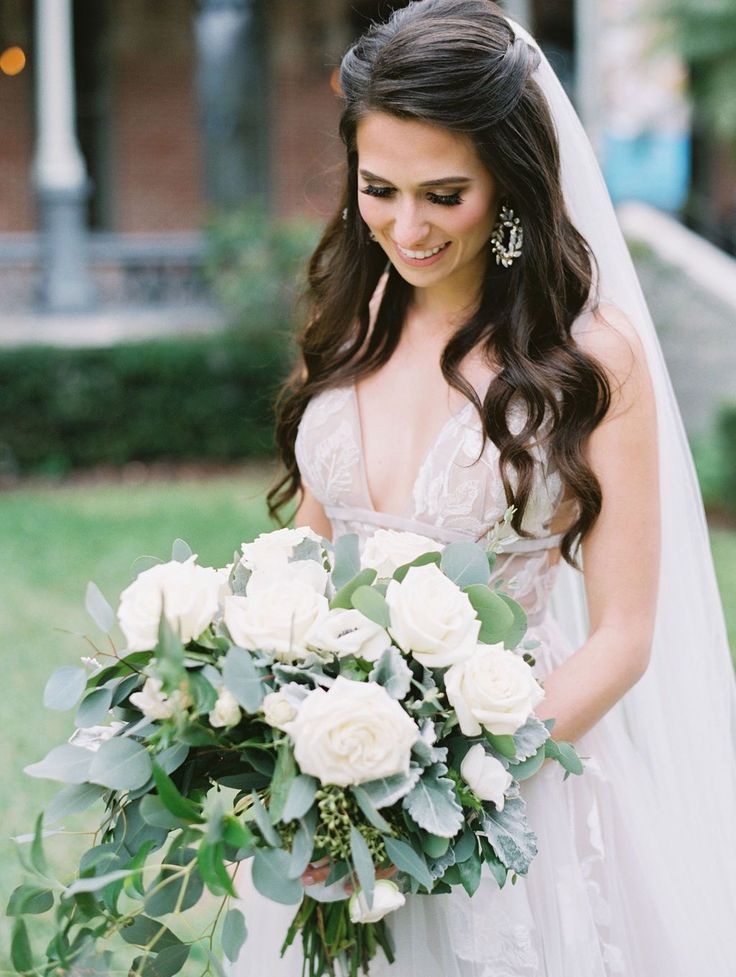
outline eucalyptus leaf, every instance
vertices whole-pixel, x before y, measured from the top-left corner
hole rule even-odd
[[[287,905],[294,905],[301,901],[303,893],[303,887],[300,881],[288,878],[290,856],[286,851],[274,848],[266,849],[260,848],[256,850],[253,862],[252,875],[253,884],[257,891],[273,901]]]
[[[289,879],[298,879],[307,867],[312,857],[314,845],[314,839],[318,818],[317,811],[310,811],[306,817],[301,819],[293,840],[288,875]]]
[[[27,974],[33,971],[33,960],[26,926],[22,917],[16,917],[13,923],[11,941],[11,950],[10,955],[13,966],[19,974]]]
[[[457,868],[461,883],[468,895],[472,897],[480,886],[481,876],[482,860],[479,852],[475,852],[471,857],[461,862],[457,862]]]
[[[390,696],[398,700],[403,700],[408,694],[413,676],[412,672],[405,658],[397,647],[391,646],[385,649],[368,676],[368,680],[384,687]]]
[[[224,955],[230,962],[235,963],[239,953],[247,938],[247,931],[244,915],[237,909],[231,909],[226,913],[223,925],[221,940]]]
[[[177,817],[166,807],[160,797],[156,794],[146,794],[141,799],[141,814],[146,823],[158,828],[170,830],[186,827],[191,821]]]
[[[129,877],[132,873],[130,869],[119,869],[103,874],[79,879],[66,888],[65,893],[67,897],[84,892],[95,892],[105,888],[109,885],[116,882]]]
[[[185,744],[181,743],[177,743],[158,754],[155,758],[156,764],[169,775],[178,769],[185,761],[189,753],[189,747]]]
[[[251,792],[252,808],[255,822],[267,844],[277,848],[281,846],[281,841],[280,837],[273,827],[268,814],[257,793],[253,791]]]
[[[516,745],[514,738],[511,734],[495,734],[486,729],[483,732],[486,740],[496,753],[508,760],[513,760],[516,756]]]
[[[481,815],[482,830],[492,845],[499,859],[506,867],[520,875],[525,875],[538,850],[536,836],[530,829],[526,815],[526,804],[522,797],[512,795],[506,799],[503,811],[495,809],[484,809]]]
[[[11,916],[30,914],[35,915],[44,913],[53,907],[54,899],[53,894],[50,889],[30,884],[22,884],[15,888],[10,897],[6,911],[6,915]]]
[[[498,594],[479,584],[472,584],[464,589],[481,622],[481,627],[478,639],[480,643],[493,644],[502,641],[510,631],[514,623],[514,616],[509,606]]]
[[[75,718],[76,725],[80,728],[88,728],[102,723],[107,717],[108,711],[111,705],[113,691],[109,688],[103,687],[91,690],[82,700],[78,707]]]
[[[82,783],[65,786],[53,797],[45,812],[45,819],[48,824],[57,824],[70,815],[78,813],[87,809],[105,793],[105,789],[98,784]]]
[[[187,944],[181,944],[164,947],[159,953],[146,957],[140,967],[134,964],[130,972],[135,974],[139,977],[173,977],[180,973],[188,957],[191,947]]]
[[[202,823],[204,819],[200,805],[182,795],[172,780],[158,764],[154,762],[152,770],[153,777],[158,795],[162,803],[175,817],[190,823]]]
[[[173,561],[183,563],[187,561],[193,554],[191,548],[187,542],[180,538],[176,538],[172,544],[171,559]]]
[[[360,573],[361,568],[360,563],[359,540],[358,535],[354,533],[348,533],[336,538],[334,545],[334,563],[331,576],[333,585],[337,592]]]
[[[286,822],[303,817],[313,804],[319,784],[315,778],[305,774],[298,774],[291,780],[288,793],[281,817],[282,822]]]
[[[70,784],[81,784],[88,780],[91,765],[95,755],[92,751],[69,744],[64,744],[52,749],[45,758],[24,768],[24,772],[30,776],[55,780]]]
[[[584,771],[583,764],[573,746],[568,742],[549,739],[545,744],[545,750],[546,756],[558,761],[566,772],[566,777],[570,774],[581,775]]]
[[[517,764],[512,765],[509,769],[514,779],[520,782],[529,778],[535,774],[543,765],[546,758],[546,752],[543,745],[535,754]]]
[[[161,922],[150,918],[144,915],[136,915],[131,923],[120,929],[120,935],[124,941],[132,945],[139,946],[151,945],[157,952],[169,946],[178,946],[183,942]]]
[[[417,825],[432,834],[442,837],[452,838],[461,830],[464,822],[463,810],[455,794],[453,780],[443,776],[449,770],[445,764],[438,763],[427,769],[412,790],[404,797],[402,805]]]
[[[526,613],[521,605],[511,597],[504,593],[498,592],[498,596],[504,601],[511,611],[513,616],[513,623],[511,627],[504,637],[504,646],[508,649],[514,649],[520,644],[527,630],[528,621]]]
[[[390,613],[388,604],[385,598],[373,587],[364,585],[359,587],[352,593],[351,600],[352,606],[372,621],[385,628],[390,625]]]
[[[86,686],[88,673],[84,668],[75,666],[64,666],[55,670],[47,681],[44,691],[43,700],[44,706],[52,710],[63,711],[73,708],[79,700]]]
[[[376,580],[376,570],[369,568],[365,568],[338,590],[330,602],[330,609],[341,608],[349,609],[353,607],[352,600],[353,593],[362,586],[369,586]]]
[[[431,891],[433,881],[425,860],[407,842],[387,836],[382,836],[388,857],[399,870],[404,872],[416,879],[419,883]]]
[[[87,586],[85,598],[85,607],[88,613],[96,625],[105,633],[109,633],[115,625],[116,619],[114,611],[96,584],[90,581]]]
[[[233,646],[226,655],[223,670],[223,678],[225,686],[231,693],[241,707],[250,713],[255,713],[260,707],[267,690],[262,681],[262,673],[255,664],[251,655],[247,650]]]
[[[89,769],[89,780],[115,790],[134,789],[146,783],[151,775],[152,769],[151,759],[145,748],[134,739],[114,737],[103,742],[98,751],[92,755],[92,762]]]
[[[196,850],[189,848],[179,848],[168,852],[164,858],[165,865],[153,880],[147,890],[144,904],[146,912],[154,918],[177,911],[183,911],[195,905],[199,900],[203,891],[203,883],[197,872],[193,870],[192,863],[196,861]],[[188,872],[181,871],[189,868]]]
[[[375,882],[375,867],[367,843],[355,825],[350,824],[351,856],[368,908],[372,908]]]
[[[399,582],[403,582],[409,570],[413,567],[423,566],[432,563],[439,566],[441,561],[441,551],[431,552],[422,554],[418,557],[411,561],[398,567],[393,574],[393,578]]]
[[[479,545],[470,541],[463,540],[449,543],[442,552],[440,567],[446,576],[461,588],[474,584],[487,585],[490,579],[490,569],[485,550]]]
[[[269,809],[269,816],[272,824],[276,824],[281,819],[292,782],[298,773],[292,747],[290,741],[285,738],[279,747],[271,787]]]
[[[384,832],[391,833],[392,829],[390,825],[380,814],[374,804],[369,794],[359,785],[355,785],[351,787],[351,791],[361,811],[371,825],[380,831]]]

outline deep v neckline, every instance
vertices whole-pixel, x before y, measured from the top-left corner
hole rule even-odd
[[[359,465],[362,483],[362,487],[367,509],[373,513],[389,515],[398,518],[411,518],[412,514],[416,487],[431,457],[442,437],[450,425],[459,422],[473,405],[469,399],[465,404],[456,414],[451,414],[440,427],[430,440],[426,449],[423,454],[411,486],[408,498],[400,514],[383,509],[378,509],[374,503],[369,484],[365,455],[363,429],[356,384],[352,382],[348,388],[350,392],[350,396],[359,450]]]

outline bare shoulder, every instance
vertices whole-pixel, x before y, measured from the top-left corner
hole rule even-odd
[[[643,406],[651,397],[650,380],[644,348],[634,325],[619,307],[609,304],[602,304],[573,331],[576,344],[597,361],[603,368],[608,376],[612,397],[612,406],[609,416],[638,403]]]

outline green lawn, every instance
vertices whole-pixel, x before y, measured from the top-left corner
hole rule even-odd
[[[2,785],[2,832],[0,836],[0,903],[4,909],[8,894],[19,879],[19,867],[9,837],[30,828],[33,814],[55,791],[55,785],[23,776],[22,767],[39,758],[71,732],[71,715],[46,712],[41,706],[42,688],[49,673],[57,666],[76,662],[79,656],[91,652],[82,635],[96,633],[82,606],[87,580],[94,580],[113,603],[132,577],[136,558],[146,553],[168,559],[172,539],[183,536],[206,565],[223,565],[231,559],[234,547],[269,526],[264,499],[267,476],[244,473],[209,478],[134,484],[118,483],[23,489],[0,494],[0,565],[4,570],[0,595],[0,624],[4,647],[3,700],[4,749],[0,751],[0,776]],[[722,529],[713,530],[713,548],[725,603],[732,646],[736,646],[736,532]],[[8,929],[0,919],[0,973],[7,967]]]

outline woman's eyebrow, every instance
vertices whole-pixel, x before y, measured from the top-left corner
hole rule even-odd
[[[473,180],[467,176],[455,175],[423,182],[418,185],[421,187],[435,187],[448,185],[469,184]],[[367,170],[360,169],[358,173],[365,179],[383,183],[389,183],[392,182]]]

